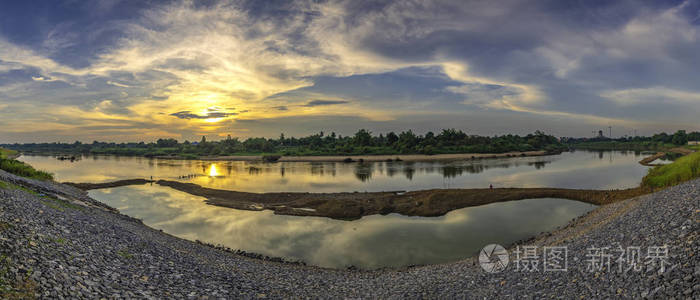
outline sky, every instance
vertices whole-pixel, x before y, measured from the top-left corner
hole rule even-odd
[[[452,127],[474,135],[525,134],[539,130],[558,136],[591,136],[593,131],[612,129],[613,136],[700,129],[700,0],[672,1],[592,1],[586,0],[518,1],[411,1],[182,1],[58,0],[54,1],[3,1],[0,5],[0,143],[72,141],[150,141],[160,138],[186,139],[264,136],[301,136],[323,131],[348,135],[363,127],[377,133],[411,129],[418,134]]]

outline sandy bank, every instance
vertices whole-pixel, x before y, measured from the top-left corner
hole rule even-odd
[[[409,216],[441,216],[452,210],[468,207],[507,201],[538,198],[565,198],[599,205],[611,203],[645,194],[650,191],[639,188],[620,190],[591,190],[548,188],[508,188],[486,189],[436,189],[405,192],[319,193],[282,192],[278,193],[251,193],[207,188],[191,183],[185,183],[174,181],[158,180],[158,184],[191,194],[207,198],[207,204],[246,210],[273,210],[275,214],[305,216],[316,216],[347,220],[355,220],[367,215],[397,213]]]
[[[657,152],[656,154],[646,157],[639,161],[640,164],[646,166],[657,166],[660,164],[652,164],[652,162],[665,156],[666,156],[667,152]],[[695,152],[691,150],[686,148],[678,147],[677,148],[673,148],[668,150],[668,152],[677,153],[683,155],[687,155],[692,153]]]
[[[132,185],[142,185],[147,183],[156,182],[152,180],[142,179],[125,179],[127,180],[122,180],[110,182],[100,183],[84,183],[62,182],[64,184],[76,187],[83,190],[89,190],[107,188],[111,188]]]
[[[205,197],[208,204],[237,209],[258,211],[267,209],[282,215],[309,216],[327,217],[336,219],[353,220],[370,215],[396,213],[409,216],[440,216],[456,209],[499,202],[538,198],[564,198],[599,205],[611,203],[649,193],[650,190],[639,188],[620,190],[594,190],[551,188],[507,188],[485,189],[434,189],[414,191],[356,192],[324,193],[290,192],[254,193],[207,188],[193,183],[165,180],[157,180],[157,184],[198,196]],[[84,190],[108,188],[149,183],[154,181],[143,179],[129,179],[104,183],[64,183]]]

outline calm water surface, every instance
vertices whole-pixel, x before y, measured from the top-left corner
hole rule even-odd
[[[205,205],[202,198],[156,185],[142,185],[90,191],[92,197],[118,209],[125,214],[142,219],[148,225],[183,238],[203,241],[267,255],[302,260],[310,264],[338,268],[353,266],[371,268],[449,262],[472,256],[483,246],[490,243],[508,244],[556,228],[596,207],[589,204],[561,199],[534,199],[492,204],[455,210],[442,217],[409,217],[393,214],[385,216],[368,216],[356,221],[344,221],[313,217],[280,216],[268,211],[244,211]],[[328,192],[351,191],[413,190],[431,188],[485,187],[489,185],[511,187],[553,187],[605,189],[635,187],[648,169],[636,163],[644,156],[633,152],[578,152],[551,156],[451,162],[335,163],[269,163],[189,161],[107,156],[91,156],[72,163],[45,156],[24,156],[20,158],[36,167],[55,173],[58,181],[101,182],[130,178],[174,179],[215,188],[255,192],[286,191]]]
[[[629,152],[591,152],[577,151],[548,156],[441,162],[391,162],[357,163],[287,162],[275,163],[249,162],[217,162],[193,160],[178,160],[109,156],[87,156],[75,162],[62,161],[46,156],[23,156],[19,158],[37,167],[55,173],[58,180],[77,182],[103,182],[134,178],[146,178],[178,180],[214,188],[253,192],[295,191],[302,192],[335,192],[405,190],[415,190],[435,188],[483,188],[492,184],[496,187],[549,187],[602,189],[636,187],[647,172],[647,168],[636,163],[645,155]]]

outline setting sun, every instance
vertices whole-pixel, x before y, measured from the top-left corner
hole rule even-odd
[[[303,298],[345,299],[682,298],[700,297],[697,224],[700,178],[700,0],[629,0],[607,1],[559,0],[282,0],[160,0],[154,1],[90,0],[11,1],[0,1],[0,298],[290,299]]]
[[[214,123],[222,121],[225,118],[211,118],[209,119],[204,119],[204,122],[209,123]]]

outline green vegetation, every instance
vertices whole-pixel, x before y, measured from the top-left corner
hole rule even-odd
[[[124,258],[129,259],[133,257],[133,254],[132,254],[125,250],[118,250],[117,253],[120,256]]]
[[[83,210],[82,206],[63,200],[56,198],[48,196],[41,196],[41,200],[45,205],[57,210],[61,211],[65,211],[65,209]]]
[[[0,159],[5,159],[15,155],[19,152],[17,151],[8,149],[0,148]]]
[[[6,189],[21,190],[34,195],[39,195],[39,193],[35,191],[18,185],[0,180],[0,188]]]
[[[34,299],[36,298],[35,294],[37,290],[37,283],[30,279],[31,271],[26,274],[22,280],[18,281],[14,278],[9,278],[10,274],[9,270],[11,265],[11,259],[4,254],[0,254],[0,299],[6,299],[10,300],[17,299]]]
[[[30,178],[34,179],[45,180],[53,180],[53,174],[43,171],[34,169],[33,167],[23,162],[17,160],[4,158],[0,158],[0,169],[16,175]]]
[[[9,223],[4,222],[0,221],[0,232],[4,230],[12,227],[13,226]]]
[[[352,136],[320,133],[300,138],[286,137],[282,133],[279,138],[249,138],[245,140],[230,137],[219,141],[207,141],[204,137],[198,142],[185,141],[181,143],[174,139],[159,139],[154,143],[108,143],[95,141],[89,145],[79,142],[71,143],[13,144],[4,146],[27,153],[56,154],[104,154],[138,156],[170,156],[184,158],[195,158],[205,156],[234,155],[262,155],[271,158],[282,155],[312,156],[317,155],[370,155],[419,154],[482,153],[501,153],[515,151],[530,151],[541,150],[557,152],[568,148],[555,137],[539,131],[525,136],[511,135],[495,136],[491,137],[472,135],[453,129],[446,129],[438,134],[429,132],[424,135],[417,135],[410,130],[399,133],[390,132],[386,134],[373,135],[369,130],[361,129]]]
[[[2,148],[0,148],[0,169],[1,169],[13,174],[25,177],[42,180],[53,180],[53,175],[47,172],[41,171],[35,169],[29,165],[17,160],[9,158],[19,153],[17,152],[19,151]]]
[[[700,152],[695,152],[679,158],[671,164],[660,166],[650,169],[648,174],[642,179],[642,187],[667,187],[675,185],[694,178],[700,177]]]
[[[645,150],[662,151],[677,147],[676,145],[662,142],[644,141],[637,142],[633,141],[592,141],[588,142],[584,142],[571,144],[571,147],[576,149],[597,150],[620,150],[643,151]]]
[[[587,138],[562,138],[563,141],[572,148],[578,149],[599,150],[631,150],[640,151],[645,150],[664,151],[676,147],[687,145],[688,141],[700,141],[700,132],[694,132],[688,133],[684,130],[680,130],[673,134],[659,133],[649,137],[640,136],[630,137],[625,137],[614,139],[605,137]],[[690,148],[691,146],[685,146]]]
[[[61,211],[65,211],[65,209],[70,209],[81,210],[84,208],[80,205],[74,204],[68,201],[56,198],[51,196],[45,195],[33,190],[11,183],[0,180],[0,188],[7,189],[21,190],[39,197],[44,204],[54,209]]]

